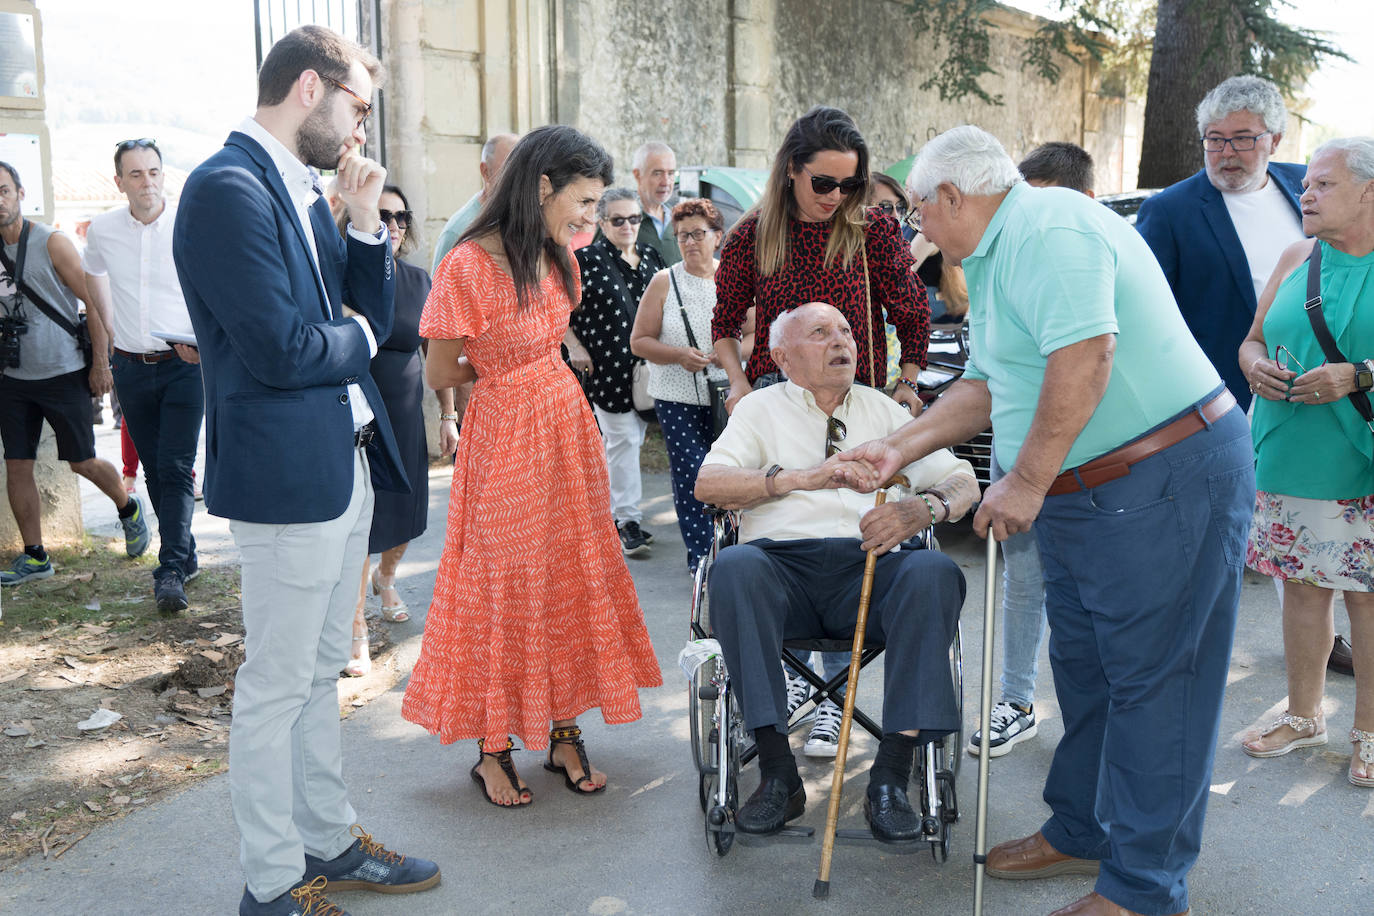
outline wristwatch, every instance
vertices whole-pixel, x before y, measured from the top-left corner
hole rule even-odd
[[[1367,359],[1360,362],[1355,363],[1355,386],[1358,391],[1369,391],[1374,388],[1374,360]]]
[[[774,464],[767,469],[764,482],[766,492],[770,498],[777,498],[779,494],[777,494],[775,477],[783,468],[778,464]]]

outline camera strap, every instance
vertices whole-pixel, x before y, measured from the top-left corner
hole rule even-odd
[[[9,274],[19,296],[27,298],[48,318],[80,343],[82,338],[79,328],[49,304],[30,287],[22,283],[23,268],[26,257],[28,237],[31,223],[24,219],[17,252],[17,263],[11,261],[0,245],[0,262]]]
[[[0,245],[0,261],[9,275],[16,294],[15,309],[11,310],[7,302],[5,306],[7,314],[13,315],[20,310],[20,301],[22,277],[27,251],[27,244],[31,225],[29,221],[21,218],[21,231],[18,241],[16,262],[12,262],[4,252],[3,245]]]
[[[1324,318],[1320,288],[1321,242],[1316,240],[1307,263],[1307,298],[1304,305],[1307,316],[1328,364],[1350,362],[1341,352]],[[1367,392],[1356,391],[1349,394],[1348,398],[1366,424],[1374,431],[1374,413]]]

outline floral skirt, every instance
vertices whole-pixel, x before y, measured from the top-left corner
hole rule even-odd
[[[1355,592],[1374,592],[1374,495],[1351,499],[1318,500],[1258,491],[1247,550],[1246,564],[1252,569],[1275,578],[1336,590]]]

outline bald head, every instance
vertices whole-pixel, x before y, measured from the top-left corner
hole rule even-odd
[[[789,380],[810,391],[820,400],[825,396],[842,398],[853,382],[857,360],[857,351],[849,323],[837,309],[826,303],[815,302],[802,305],[784,313],[774,320],[769,329],[770,352],[775,362]]]
[[[511,151],[520,138],[516,135],[511,133],[500,133],[492,136],[483,144],[479,166],[483,184],[483,195],[489,192],[497,174]]]

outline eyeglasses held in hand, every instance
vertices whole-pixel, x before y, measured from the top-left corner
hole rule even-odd
[[[707,229],[696,229],[696,230],[680,232],[675,235],[680,246],[688,241],[699,242],[703,241],[708,233]]]
[[[322,79],[351,96],[362,106],[362,111],[358,115],[355,127],[360,127],[372,111],[372,104],[367,100],[362,97],[354,90],[342,82],[319,73],[321,79]]]
[[[403,230],[407,230],[413,219],[413,211],[409,210],[403,210],[393,211],[385,209],[379,209],[379,216],[381,221],[384,225],[394,221],[399,229]]]
[[[909,208],[904,203],[897,201],[884,200],[873,204],[887,215],[893,216],[900,221],[907,217]]]
[[[1290,362],[1297,367],[1300,375],[1304,374],[1308,371],[1302,365],[1291,353],[1286,347],[1280,344],[1276,346],[1275,355],[1275,361],[1281,370],[1289,370],[1289,366]]]
[[[1231,138],[1209,136],[1201,138],[1201,143],[1204,149],[1209,152],[1222,152],[1229,143],[1234,152],[1246,152],[1255,149],[1258,139],[1271,132],[1267,130],[1252,136],[1242,136]]]
[[[845,438],[847,431],[844,422],[833,416],[827,420],[826,458],[830,457],[836,454],[841,450],[839,444]]]
[[[813,192],[821,196],[828,195],[838,188],[843,196],[848,196],[864,188],[867,183],[867,179],[856,175],[839,181],[827,176],[816,175],[803,165],[802,170],[810,177],[811,185]]]
[[[628,224],[632,226],[637,226],[641,223],[643,218],[641,214],[635,214],[628,216],[624,216],[606,217],[607,221],[615,228],[620,228]]]

